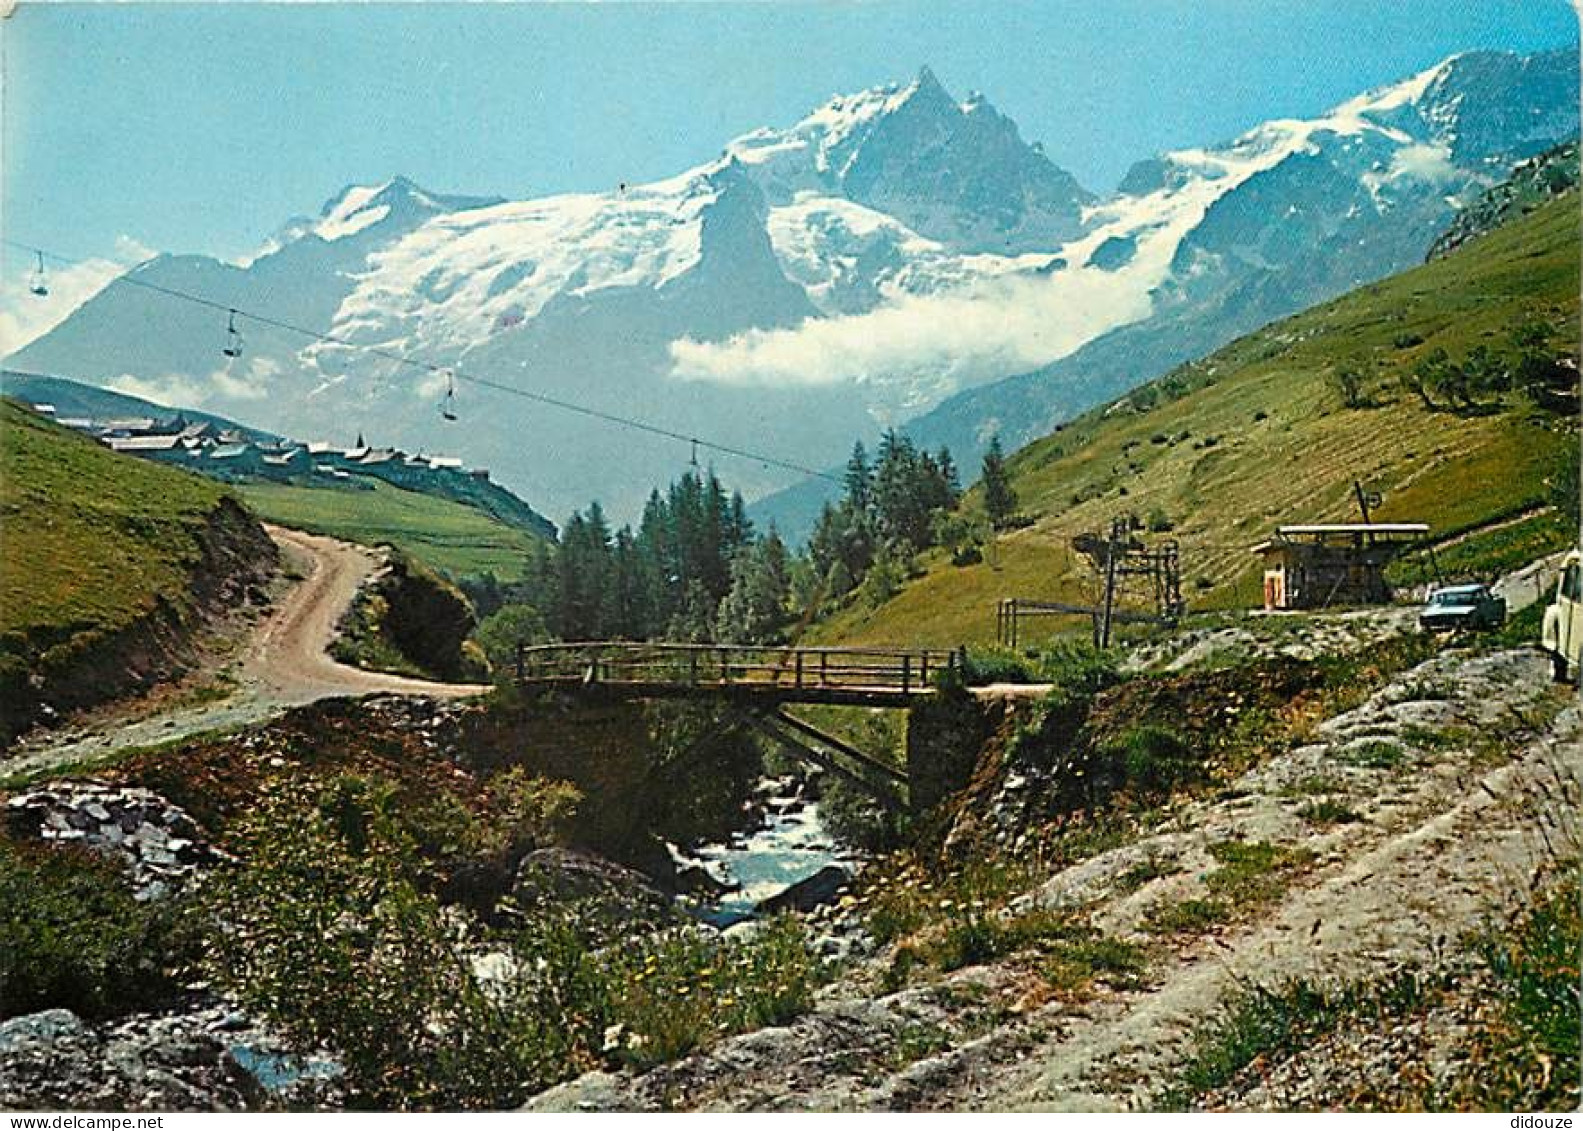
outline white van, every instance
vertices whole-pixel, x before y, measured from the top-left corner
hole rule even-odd
[[[1583,552],[1574,549],[1565,557],[1552,601],[1544,614],[1541,635],[1541,648],[1551,655],[1555,677],[1559,681],[1577,677],[1583,662]]]

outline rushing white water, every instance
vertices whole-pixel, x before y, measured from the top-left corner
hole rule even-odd
[[[740,888],[721,896],[710,904],[708,918],[729,923],[750,917],[758,903],[807,878],[831,863],[852,863],[853,857],[839,846],[821,822],[816,803],[788,792],[768,799],[769,817],[762,827],[726,843],[704,846],[688,857],[677,856],[679,865],[700,865],[717,880]]]

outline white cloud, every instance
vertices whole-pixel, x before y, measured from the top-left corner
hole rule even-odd
[[[270,394],[269,384],[284,371],[280,363],[272,358],[260,356],[242,364],[232,361],[222,368],[212,373],[208,379],[215,391],[223,398],[231,400],[248,401],[264,399]]]
[[[1453,162],[1449,148],[1443,145],[1429,144],[1414,144],[1397,149],[1386,179],[1408,177],[1433,184],[1465,179],[1466,173],[1458,169]]]
[[[47,296],[36,296],[29,291],[37,261],[18,251],[6,250],[3,273],[0,277],[0,354],[10,355],[52,329],[119,275],[152,256],[155,252],[127,236],[117,238],[113,257],[92,259],[59,268],[46,260]]]
[[[431,372],[419,380],[413,387],[413,395],[420,400],[427,400],[442,396],[451,385],[451,378],[444,372]]]
[[[258,357],[246,362],[233,361],[202,378],[174,372],[147,379],[124,372],[107,384],[111,390],[146,399],[171,407],[197,408],[210,406],[222,401],[255,401],[270,396],[269,383],[283,371],[279,363],[270,358]]]
[[[672,375],[679,379],[739,386],[872,386],[875,411],[921,411],[957,390],[1042,366],[1065,355],[1106,330],[1147,316],[1152,305],[1146,288],[1127,273],[1080,269],[1045,278],[1007,278],[944,294],[910,296],[859,316],[807,320],[791,329],[748,331],[719,344],[683,339],[671,343]]]
[[[182,374],[168,374],[160,377],[146,378],[127,373],[123,373],[106,383],[106,387],[113,391],[155,402],[168,407],[202,407],[211,392],[195,380]]]

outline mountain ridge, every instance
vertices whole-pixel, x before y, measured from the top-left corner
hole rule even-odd
[[[831,100],[789,128],[756,130],[728,143],[721,157],[665,180],[599,193],[507,201],[432,193],[405,180],[341,190],[299,234],[243,266],[161,256],[136,269],[144,279],[325,331],[349,343],[480,373],[500,383],[804,465],[835,464],[858,437],[903,422],[932,448],[947,443],[967,466],[995,430],[1013,445],[1111,392],[1262,323],[1418,260],[1463,197],[1472,198],[1554,129],[1576,130],[1576,100],[1557,101],[1577,52],[1529,56],[1474,52],[1351,100],[1314,119],[1274,119],[1224,144],[1163,154],[1124,180],[1134,191],[1098,201],[978,95],[956,102],[932,75]],[[112,284],[49,334],[19,351],[13,364],[234,413],[250,406],[275,430],[311,435],[327,420],[379,432],[408,448],[440,446],[439,384],[365,353],[251,328],[245,357],[219,365],[216,316]],[[598,497],[625,518],[688,457],[684,444],[631,434],[613,462],[607,425],[538,409],[508,394],[465,388],[463,454],[556,514]],[[786,472],[747,461],[727,471],[751,499],[788,487]]]
[[[1146,525],[1142,539],[1179,541],[1184,595],[1191,610],[1257,607],[1261,566],[1250,550],[1280,523],[1355,521],[1355,480],[1384,496],[1375,520],[1427,522],[1436,541],[1462,534],[1455,555],[1443,552],[1438,565],[1454,580],[1493,566],[1511,568],[1576,541],[1576,518],[1546,508],[1561,474],[1576,475],[1576,373],[1561,362],[1554,373],[1572,384],[1571,409],[1513,387],[1485,392],[1475,409],[1458,409],[1435,392],[1432,406],[1406,379],[1441,353],[1457,365],[1478,349],[1517,373],[1515,329],[1542,325],[1551,358],[1576,360],[1580,225],[1576,189],[1443,256],[1260,328],[1064,423],[1007,457],[1007,468],[1027,524],[999,536],[980,564],[954,565],[947,551],[933,551],[896,597],[875,609],[852,604],[816,629],[820,640],[857,646],[892,639],[901,628],[922,644],[993,641],[996,603],[1007,596],[1089,603],[1094,578],[1070,540],[1130,513]],[[1345,367],[1360,375],[1361,385],[1349,406],[1334,378]],[[1422,561],[1406,580],[1422,581],[1430,565]]]

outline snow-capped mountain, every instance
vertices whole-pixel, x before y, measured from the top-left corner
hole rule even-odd
[[[811,196],[851,201],[895,218],[908,229],[960,252],[1010,253],[1051,249],[1081,229],[1081,208],[1094,199],[1071,175],[1050,162],[1039,145],[1024,144],[1015,126],[978,93],[958,105],[926,66],[910,85],[886,87],[834,99],[788,130],[760,130],[730,143],[726,152],[748,166],[773,205],[779,208]]]
[[[909,422],[906,429],[920,444],[950,446],[965,467],[997,432],[1009,449],[1047,433],[1059,422],[1267,323],[1419,262],[1461,206],[1507,175],[1516,163],[1578,132],[1578,52],[1572,49],[1521,56],[1491,51],[1458,55],[1401,82],[1362,94],[1313,119],[1269,120],[1227,143],[1167,153],[1136,163],[1112,198],[1085,211],[1086,234],[1062,247],[1055,263],[1096,265],[1115,271],[1147,294],[1147,315],[1118,321],[1071,352],[1014,377],[963,389]],[[756,512],[790,530],[805,529],[828,490],[812,481],[760,501]]]
[[[327,242],[343,241],[376,228],[380,229],[377,234],[387,239],[396,232],[409,232],[434,216],[503,203],[499,197],[477,197],[429,193],[405,177],[398,176],[378,186],[348,186],[324,203],[317,218],[300,217],[288,222],[276,238],[265,249],[266,253],[311,236]]]
[[[222,359],[223,317],[124,282],[113,284],[9,364],[239,414],[283,433],[347,438],[361,427],[416,449],[456,451],[555,515],[599,497],[621,518],[688,463],[686,446],[544,404],[557,399],[817,467],[839,462],[852,440],[890,422],[956,449],[965,467],[992,430],[1017,443],[1091,402],[1265,321],[1417,261],[1456,207],[1525,157],[1577,129],[1577,53],[1461,55],[1404,82],[1362,95],[1314,119],[1268,121],[1229,143],[1168,153],[1138,164],[1112,198],[1098,202],[978,95],[957,103],[926,68],[913,82],[834,98],[788,129],[756,131],[727,144],[719,158],[665,180],[601,193],[507,201],[437,195],[402,179],[342,190],[316,216],[292,221],[248,264],[232,265],[201,257],[156,257],[131,276],[529,392],[536,400],[459,381],[456,425],[435,411],[445,381],[357,349],[314,343],[243,319],[244,358]],[[725,474],[759,494],[787,485],[786,471],[734,462]]]

